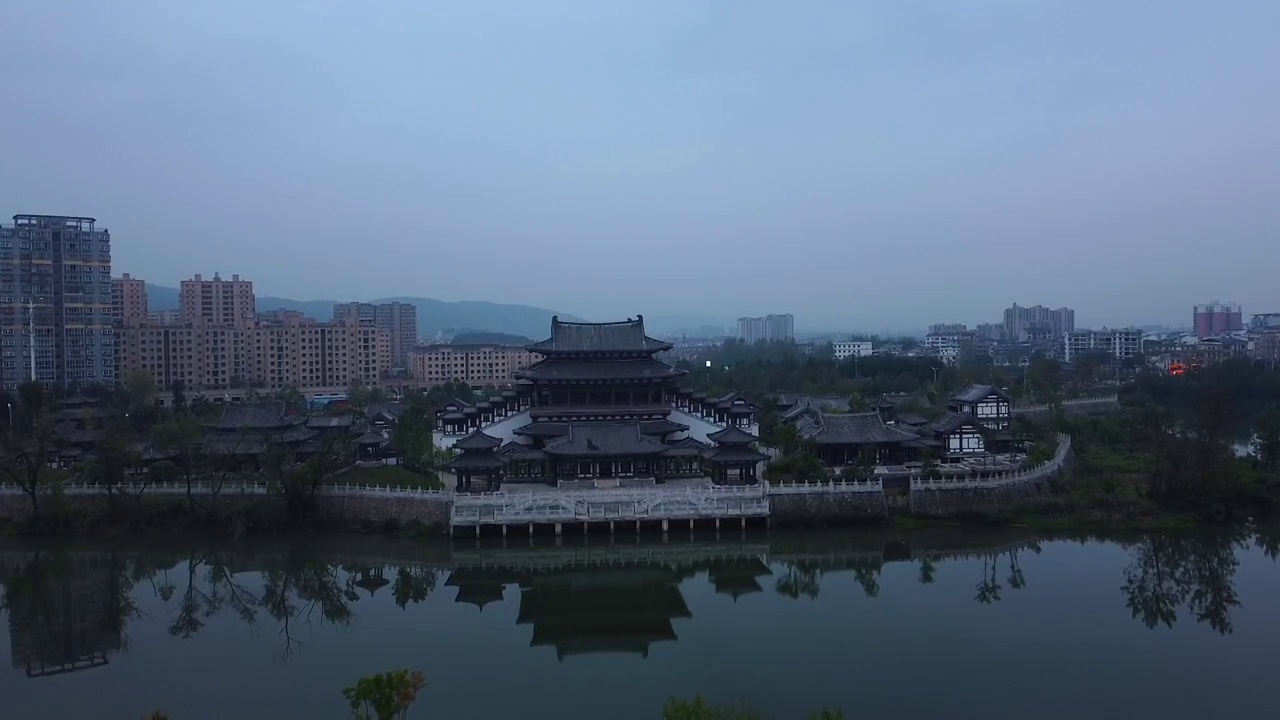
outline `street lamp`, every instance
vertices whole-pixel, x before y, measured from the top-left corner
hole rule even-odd
[[[937,375],[939,368],[930,366],[933,373],[933,383],[936,387],[937,381]]]
[[[13,407],[11,402],[7,402],[9,426],[12,427],[13,423]]]

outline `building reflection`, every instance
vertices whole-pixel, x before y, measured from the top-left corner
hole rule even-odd
[[[456,602],[474,605],[483,610],[487,605],[504,600],[504,586],[513,585],[519,589],[519,605],[516,624],[532,626],[531,647],[553,647],[559,659],[588,653],[630,653],[647,657],[652,643],[677,640],[677,635],[672,623],[674,619],[692,617],[678,585],[688,574],[671,567],[650,563],[621,566],[577,567],[549,570],[526,568],[459,568],[451,574],[445,586],[457,588]]]
[[[122,648],[123,624],[119,594],[118,567],[112,555],[92,554],[49,556],[37,553],[29,561],[3,565],[0,580],[4,585],[13,667],[24,669],[29,677],[56,675],[104,666]]]

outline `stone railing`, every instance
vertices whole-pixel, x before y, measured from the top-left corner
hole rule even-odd
[[[1092,404],[1118,404],[1118,394],[1080,397],[1061,401],[1061,405],[1065,408],[1073,406]],[[1012,407],[1013,414],[1037,413],[1049,410],[1051,406],[1048,402],[1024,405],[1016,405]]]
[[[439,500],[452,500],[453,491],[356,483],[320,485],[315,494],[327,496],[427,498]],[[191,493],[201,495],[274,495],[281,491],[273,484],[262,482],[232,482],[220,483],[200,480],[191,482]],[[144,483],[132,482],[115,484],[114,491],[121,494],[144,495],[185,495],[188,490],[186,481],[172,481],[160,483]],[[96,483],[78,482],[64,482],[59,489],[61,493],[69,495],[106,495],[107,487]],[[25,494],[21,487],[12,483],[0,484],[0,494]],[[47,494],[53,490],[49,485],[42,485],[41,494]]]
[[[1053,457],[1049,460],[1032,467],[1010,472],[1000,473],[985,477],[976,478],[965,476],[945,476],[937,478],[911,477],[910,485],[912,490],[983,489],[1006,487],[1047,478],[1058,472],[1062,467],[1071,448],[1071,439],[1069,435],[1059,433],[1058,438],[1058,445]]]
[[[846,480],[806,483],[792,483],[766,484],[768,495],[796,495],[819,494],[858,493],[883,493],[883,481],[879,477],[865,480]]]

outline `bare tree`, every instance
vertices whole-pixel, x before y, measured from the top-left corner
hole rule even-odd
[[[19,389],[19,402],[11,424],[3,436],[3,460],[0,464],[0,472],[11,481],[19,486],[29,498],[33,517],[39,514],[39,493],[50,476],[48,458],[57,447],[52,396],[41,384],[27,381]]]

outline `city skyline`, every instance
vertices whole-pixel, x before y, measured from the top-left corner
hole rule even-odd
[[[644,310],[653,317],[689,313],[727,319],[785,308],[806,328],[923,329],[946,306],[955,321],[977,322],[1014,299],[1074,307],[1087,324],[1185,323],[1187,303],[1223,296],[1264,312],[1275,302],[1268,271],[1280,258],[1274,239],[1280,216],[1268,189],[1280,184],[1275,126],[1280,114],[1267,71],[1280,57],[1268,31],[1280,21],[1280,5],[1253,0],[1223,6],[1180,2],[1022,4],[980,8],[966,3],[884,4],[645,4],[627,9],[602,3],[510,4],[500,13],[470,5],[348,9],[341,3],[294,9],[243,4],[141,6],[16,0],[5,9],[14,31],[0,43],[0,63],[19,68],[48,53],[42,27],[57,27],[60,51],[25,72],[0,76],[3,136],[14,137],[0,191],[14,212],[76,213],[105,218],[122,243],[114,264],[138,277],[172,281],[198,268],[253,275],[263,296],[363,300],[398,293],[423,297],[518,302],[605,320]],[[711,292],[712,271],[749,292]],[[665,258],[644,280],[636,272],[639,258]],[[655,281],[683,292],[651,295]]]

